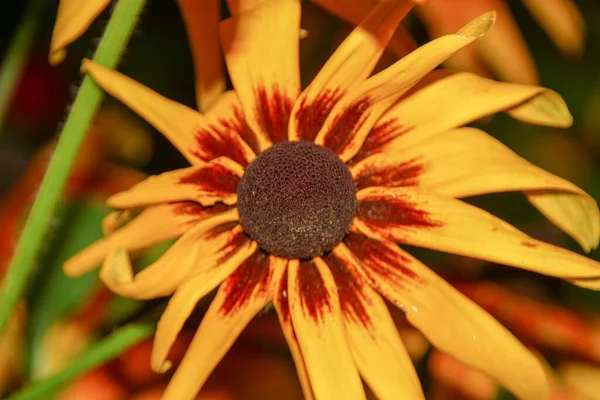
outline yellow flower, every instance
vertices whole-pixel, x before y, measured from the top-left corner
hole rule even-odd
[[[456,30],[466,21],[488,11],[495,10],[498,16],[496,28],[470,48],[464,50],[448,61],[447,65],[462,70],[468,70],[487,77],[493,73],[503,80],[520,83],[537,84],[538,78],[534,61],[505,0],[414,0],[421,5],[415,9],[417,14],[433,37],[437,37]],[[557,48],[567,55],[579,55],[584,51],[585,23],[580,11],[572,0],[522,0],[540,26],[547,34]],[[312,0],[317,4],[352,24],[358,24],[364,15],[374,7],[372,0]],[[400,28],[390,44],[390,50],[401,57],[413,46],[411,36]]]
[[[482,370],[523,399],[540,400],[550,396],[542,366],[532,354],[500,324],[395,243],[407,244],[486,260],[569,280],[581,286],[598,287],[600,264],[574,253],[533,239],[503,221],[456,198],[503,191],[523,191],[533,205],[588,250],[598,245],[600,222],[598,208],[593,199],[571,183],[535,167],[479,129],[459,127],[486,115],[504,111],[522,121],[557,127],[568,127],[573,121],[561,96],[545,88],[496,82],[471,74],[433,70],[450,56],[482,36],[494,25],[495,13],[486,13],[454,33],[431,41],[380,73],[370,75],[403,16],[411,9],[412,1],[382,1],[340,46],[305,90],[301,91],[299,77],[299,45],[300,1],[276,0],[234,15],[220,24],[220,36],[234,90],[224,93],[206,115],[170,100],[116,72],[85,60],[84,68],[103,89],[139,113],[165,135],[193,166],[154,176],[107,201],[119,211],[107,217],[106,236],[65,263],[66,274],[79,275],[104,262],[99,275],[115,293],[140,299],[173,295],[157,327],[151,366],[161,373],[169,369],[168,351],[197,302],[216,287],[220,287],[165,393],[165,399],[192,399],[245,326],[269,301],[275,305],[307,398],[328,399],[364,399],[361,377],[381,399],[424,398],[419,381],[381,295],[405,311],[407,320],[422,332],[433,345],[469,365]],[[134,275],[127,252],[181,236],[157,262]],[[119,229],[121,212],[144,207],[138,217]]]

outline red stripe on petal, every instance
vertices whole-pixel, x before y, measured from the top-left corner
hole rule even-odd
[[[205,207],[196,202],[190,201],[171,203],[173,207],[173,213],[176,215],[181,215],[183,214],[192,216],[197,217],[189,222],[194,223],[199,220],[218,214],[231,210],[234,207],[221,203],[217,203],[213,206],[209,207]]]
[[[339,89],[326,89],[317,96],[311,103],[307,103],[306,96],[302,99],[298,110],[295,115],[295,120],[297,124],[296,129],[298,133],[299,140],[314,141],[317,135],[334,106],[342,96],[343,92]]]
[[[264,294],[268,289],[269,278],[270,274],[269,263],[269,255],[261,251],[256,251],[253,255],[246,259],[222,285],[220,290],[224,293],[223,302],[219,310],[220,316],[225,316],[229,315],[245,305],[251,297],[261,293]]]
[[[288,290],[288,274],[287,267],[284,273],[283,271],[283,275],[279,283],[279,286],[276,291],[277,301],[279,305],[281,317],[284,323],[290,321],[290,312],[288,296],[289,291]]]
[[[224,118],[219,119],[219,122],[224,126],[237,132],[239,136],[243,139],[256,154],[260,153],[260,148],[258,140],[255,133],[251,130],[247,123],[242,110],[238,107],[235,107],[233,115],[233,118],[228,119]]]
[[[239,132],[245,128],[239,123],[223,120],[216,124],[211,124],[195,132],[196,145],[195,150],[191,153],[203,161],[210,161],[216,158],[223,156],[227,157],[245,167],[251,162],[251,155],[241,147],[242,138]],[[246,125],[245,129],[249,129]]]
[[[288,126],[291,112],[293,105],[293,100],[289,97],[283,94],[277,87],[273,88],[272,92],[268,93],[264,87],[260,87],[256,92],[258,121],[264,132],[268,134],[273,143],[277,143],[288,140]]]
[[[220,193],[225,195],[237,192],[237,188],[240,178],[235,172],[218,164],[208,164],[203,168],[201,168],[180,179],[180,184],[192,184],[197,186],[199,191],[208,191],[213,192],[217,197]]]
[[[323,279],[319,271],[313,261],[300,261],[298,272],[298,285],[300,292],[300,300],[303,307],[316,322],[321,319],[323,315],[332,311],[329,295]]]
[[[370,97],[366,96],[358,99],[344,110],[342,113],[335,118],[329,130],[325,135],[323,139],[323,145],[338,154],[351,142],[354,137],[354,133],[363,125],[368,116],[367,111],[371,103]]]
[[[344,243],[359,260],[380,276],[384,276],[396,285],[400,287],[404,287],[408,284],[423,282],[422,278],[410,268],[411,260],[394,251],[381,242],[370,238],[361,234],[349,233],[344,240]]]
[[[348,164],[353,165],[364,159],[370,155],[380,153],[385,145],[389,143],[393,140],[405,134],[415,128],[411,126],[404,126],[393,119],[385,122],[385,123],[377,125],[372,129],[358,152]]]
[[[363,282],[359,281],[345,265],[340,259],[330,254],[323,258],[333,276],[336,283],[341,309],[346,318],[361,324],[367,328],[371,325],[371,320],[368,312],[365,307],[365,303],[369,303],[369,299],[362,293],[361,286]]]
[[[393,198],[387,198],[383,200],[363,200],[358,203],[357,213],[357,217],[383,232],[390,228],[413,227],[423,228],[424,227],[438,227],[443,225],[442,222],[433,220],[428,212],[419,208],[417,204],[411,202],[403,199],[401,195],[397,195]]]
[[[233,222],[229,222],[219,225],[218,225],[206,232],[206,237],[210,239],[214,238],[225,232],[231,231],[240,223],[239,222]]]
[[[364,168],[355,179],[357,189],[360,189],[372,186],[394,187],[403,186],[414,186],[418,185],[419,179],[418,179],[424,168],[418,159],[413,159],[394,166],[386,166],[382,168],[372,167],[366,163]]]

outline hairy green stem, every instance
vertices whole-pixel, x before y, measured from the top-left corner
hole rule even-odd
[[[53,375],[35,382],[10,396],[7,400],[32,400],[53,398],[57,391],[61,389],[65,384],[73,380],[83,373],[103,364],[119,355],[124,351],[135,344],[150,336],[154,331],[154,325],[131,324],[113,332],[111,335],[91,345],[82,355],[61,371]]]
[[[0,292],[0,332],[3,330],[16,305],[26,289],[29,278],[34,266],[43,241],[49,232],[55,209],[60,199],[71,168],[87,131],[96,113],[103,98],[103,92],[87,75],[83,80],[57,145],[26,222]],[[114,9],[93,59],[99,64],[109,68],[115,68],[126,46],[145,3],[145,0],[119,0]]]
[[[21,80],[22,74],[31,49],[42,13],[46,0],[30,0],[19,24],[16,32],[3,58],[2,64],[0,67],[0,133],[5,120],[8,109],[13,99],[15,91]]]

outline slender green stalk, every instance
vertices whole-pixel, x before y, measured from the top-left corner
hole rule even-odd
[[[0,67],[0,133],[7,113],[28,58],[35,35],[42,13],[46,0],[30,0],[23,16],[18,26],[17,31],[12,40],[3,58],[2,64]]]
[[[0,292],[0,333],[4,328],[7,321],[26,288],[29,277],[33,269],[42,243],[49,231],[54,212],[62,194],[69,173],[82,142],[103,98],[103,91],[86,75],[78,92],[60,138],[26,222]],[[126,46],[145,3],[145,0],[118,0],[94,57],[95,62],[109,68],[115,68]]]
[[[49,377],[33,383],[20,391],[13,394],[6,400],[33,400],[53,398],[57,391],[67,383],[89,370],[103,364],[119,355],[125,350],[131,346],[150,336],[154,331],[154,326],[150,325],[132,324],[124,327],[114,332],[109,336],[91,345],[86,352],[64,369],[56,374]]]

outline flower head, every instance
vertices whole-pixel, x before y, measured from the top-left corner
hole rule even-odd
[[[569,280],[584,286],[596,286],[600,265],[584,257],[531,238],[505,222],[456,198],[503,191],[524,191],[532,203],[587,250],[597,245],[600,229],[597,204],[579,188],[532,165],[477,128],[459,128],[476,119],[502,110],[523,121],[558,127],[571,125],[572,118],[559,95],[544,88],[495,82],[470,74],[433,70],[454,53],[481,37],[494,25],[495,13],[484,14],[456,32],[432,41],[378,74],[369,76],[403,16],[411,9],[412,1],[382,1],[346,39],[307,88],[300,91],[298,53],[300,1],[262,1],[259,6],[235,14],[220,25],[222,46],[235,91],[226,92],[205,115],[176,103],[118,73],[86,61],[83,66],[103,89],[131,107],[157,128],[180,150],[193,166],[155,176],[109,199],[108,203],[119,210],[108,219],[115,222],[124,210],[145,208],[135,219],[119,229],[113,222],[109,234],[65,263],[65,272],[77,276],[104,261],[99,275],[114,292],[140,299],[173,295],[158,324],[152,359],[155,371],[169,370],[168,351],[197,302],[216,287],[220,287],[164,396],[168,399],[192,399],[243,328],[268,302],[273,302],[292,353],[307,398],[364,399],[361,375],[379,398],[424,398],[419,381],[383,300],[383,296],[403,310],[408,321],[424,333],[432,344],[471,366],[483,370],[521,398],[538,400],[549,397],[543,369],[535,357],[495,320],[396,244],[406,244],[474,257]],[[134,276],[127,252],[181,236],[159,260]]]

